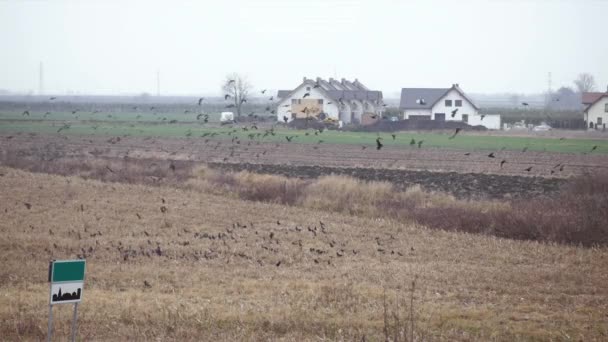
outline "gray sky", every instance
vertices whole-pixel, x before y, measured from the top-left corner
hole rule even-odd
[[[608,45],[605,40],[608,1],[592,0],[401,1],[379,0],[314,0],[292,1],[281,0],[181,1],[0,1],[0,89],[37,92],[38,86],[38,64],[44,62],[45,93],[77,92],[85,94],[156,93],[156,70],[160,69],[162,94],[220,94],[220,84],[227,72],[235,71],[245,74],[257,89],[293,88],[306,76],[357,78],[368,86],[385,92],[385,97],[399,91],[401,87],[446,87],[458,82],[465,91],[480,93],[512,92],[525,93],[544,92],[547,88],[547,74],[551,70],[554,90],[562,85],[570,85],[579,72],[589,72],[594,75],[599,89],[604,90],[608,82]]]

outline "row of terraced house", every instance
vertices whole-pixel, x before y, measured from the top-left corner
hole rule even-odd
[[[279,90],[277,96],[279,100],[277,108],[277,121],[286,122],[300,118],[315,118],[323,120],[333,120],[338,122],[342,125],[356,124],[367,125],[382,119],[385,108],[381,91],[369,89],[357,79],[350,81],[344,79],[338,80],[331,78],[327,80],[320,78],[313,79],[303,78],[302,83],[292,90]],[[463,91],[457,83],[448,88],[403,88],[401,92],[400,109],[400,117],[393,119],[451,121],[458,121],[473,125],[481,125],[491,129],[500,129],[501,124],[499,115],[480,115],[479,108]]]

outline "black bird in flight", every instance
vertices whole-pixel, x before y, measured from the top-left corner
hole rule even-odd
[[[450,139],[454,139],[457,134],[461,131],[461,128],[456,128],[454,133],[453,135],[448,138]]]
[[[204,99],[203,97],[202,97],[198,99],[198,106],[201,106],[202,102]]]
[[[310,92],[309,94],[308,92],[304,94],[303,97],[304,98],[308,97],[309,95],[310,97]]]
[[[288,142],[291,142],[294,137],[295,136],[287,136],[285,137]]]
[[[25,115],[30,116],[30,114],[28,110],[24,111],[22,114],[22,116],[27,116]]]
[[[500,163],[500,164],[501,169],[506,162],[506,160],[502,160]]]
[[[526,102],[522,102],[523,107],[524,106],[528,106],[529,104]]]
[[[395,134],[391,134],[391,135],[394,141],[396,139],[396,135]]]
[[[236,80],[232,79],[228,81],[228,84],[234,83],[235,81]]]
[[[526,148],[525,146],[522,150],[522,152],[526,152],[528,149],[527,145]]]
[[[57,130],[57,133],[62,132],[60,131],[68,129],[70,128],[70,124],[65,124]]]
[[[423,145],[423,140],[420,140],[418,143],[418,148],[421,148],[422,143]]]
[[[229,94],[225,94],[224,96],[225,100],[227,100],[232,96]]]
[[[470,156],[470,152],[468,152],[463,155],[467,156]]]
[[[490,158],[495,158],[494,152],[492,152],[487,156]]]
[[[410,146],[412,146],[416,144],[416,143],[415,139],[412,138],[410,142]]]
[[[485,114],[481,114],[480,122],[481,121],[485,118],[486,115]]]
[[[199,119],[205,114],[200,113],[202,114],[198,114],[196,118],[197,120],[201,120]]]
[[[283,116],[283,119],[285,123],[287,123],[289,119],[288,118],[287,116]]]
[[[458,108],[457,108],[452,111],[451,112],[451,117],[454,118],[458,110]]]
[[[50,99],[52,101],[57,99],[57,97],[50,97],[49,101]]]
[[[377,150],[380,150],[383,146],[383,144],[381,142],[382,138],[380,137],[379,136],[376,140]]]
[[[263,94],[266,92],[266,89],[265,89],[260,92]]]
[[[30,208],[31,210],[32,205],[30,203],[24,202],[25,207],[29,210]]]
[[[592,152],[598,148],[598,147],[596,144],[595,147],[594,145],[590,151],[591,152]]]
[[[532,168],[532,166],[531,166],[527,168],[526,167],[525,171],[530,172]]]

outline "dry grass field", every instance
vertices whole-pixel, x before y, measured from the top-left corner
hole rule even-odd
[[[490,236],[431,230],[412,222],[316,209],[314,202],[308,208],[243,200],[225,193],[201,191],[202,187],[182,187],[100,182],[96,180],[32,173],[0,166],[0,261],[0,335],[2,340],[40,340],[45,337],[48,307],[47,265],[50,259],[86,258],[88,265],[84,296],[79,315],[79,339],[84,340],[202,340],[206,341],[267,340],[302,341],[346,340],[367,341],[399,340],[452,341],[605,341],[608,337],[608,250],[604,247],[583,247],[501,239]],[[65,339],[69,332],[70,306],[56,307],[55,339]]]

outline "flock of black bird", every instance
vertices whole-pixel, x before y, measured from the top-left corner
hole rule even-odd
[[[227,132],[222,132],[204,133],[200,137],[205,138],[210,138],[224,134],[229,136],[233,135],[231,141],[232,145],[241,145],[241,140],[236,134],[240,130],[235,128],[231,131]],[[250,139],[249,146],[255,138],[263,138],[276,135],[274,125],[262,132],[250,133],[246,136]],[[195,115],[196,121],[200,121],[204,124],[209,123],[209,115],[201,112]],[[239,128],[244,132],[258,130],[258,124],[254,122],[249,126]],[[382,137],[378,136],[375,140],[376,150],[381,150],[384,146]],[[418,140],[412,139],[408,145],[421,148],[425,140]],[[67,130],[71,128],[71,123],[67,122],[57,129],[57,133]],[[462,128],[456,128],[453,133],[447,138],[450,140],[455,139],[462,130]],[[287,143],[289,143],[299,136],[298,134],[284,136]],[[200,107],[206,99],[200,96],[196,104]],[[178,123],[178,120],[169,120],[165,117],[160,121],[166,121],[170,124]],[[266,106],[266,112],[273,114],[277,113],[270,106]],[[317,129],[312,132],[316,135],[322,134],[325,129]],[[502,169],[507,160],[503,158],[498,165]],[[225,94],[223,99],[227,101],[233,97],[229,94]],[[192,131],[188,130],[185,134],[186,137],[192,137]],[[108,140],[113,144],[121,140],[118,136],[117,139]],[[453,118],[457,113],[458,107],[450,113]],[[22,114],[24,116],[30,116],[29,110],[25,110]],[[254,112],[250,112],[248,116],[258,119]],[[588,153],[595,151],[599,147],[594,145]],[[534,167],[530,166],[522,170],[530,172]],[[488,154],[488,158],[495,158],[495,152]],[[80,112],[78,108],[72,111],[73,116]],[[288,124],[289,118],[284,115],[283,121]],[[560,163],[558,171],[563,171],[564,165]],[[230,109],[236,105],[232,103],[225,106]],[[391,135],[393,142],[398,137],[393,133]],[[49,97],[50,101],[57,100],[57,97]],[[525,152],[529,149],[526,145],[521,152]],[[236,80],[229,80],[227,84],[233,84]],[[234,156],[234,149],[232,147],[230,157]],[[90,127],[96,130],[99,125],[94,125]],[[522,102],[522,106],[528,106],[528,102]],[[139,106],[133,106],[132,110],[138,110]],[[189,110],[185,110],[184,114],[193,113]],[[91,113],[93,114],[100,113],[98,109]],[[471,152],[466,152],[464,156],[470,156]],[[46,117],[52,113],[47,112],[43,115]],[[307,132],[303,135],[310,136],[311,132]],[[154,111],[156,108],[152,106],[149,110]],[[266,88],[260,92],[265,95]],[[310,93],[305,93],[304,97],[310,96]],[[248,101],[243,97],[241,103]],[[323,140],[319,140],[317,145],[323,143]],[[362,146],[362,150],[366,150],[367,146]],[[555,170],[551,170],[551,174],[555,174]],[[272,96],[268,100],[270,101],[274,100]],[[139,114],[136,119],[142,118]],[[108,166],[108,171],[115,172],[109,168]],[[306,107],[301,112],[306,112]],[[566,140],[563,137],[559,140]],[[315,84],[315,88],[320,85]],[[318,145],[313,148],[318,149]],[[221,142],[218,142],[217,148]],[[224,161],[228,160],[227,156]],[[210,141],[207,139],[205,143]],[[340,103],[343,100],[339,99]],[[290,106],[287,103],[286,107]],[[109,118],[112,115],[108,114]],[[257,156],[259,159],[259,152]],[[388,118],[383,116],[384,119]]]

